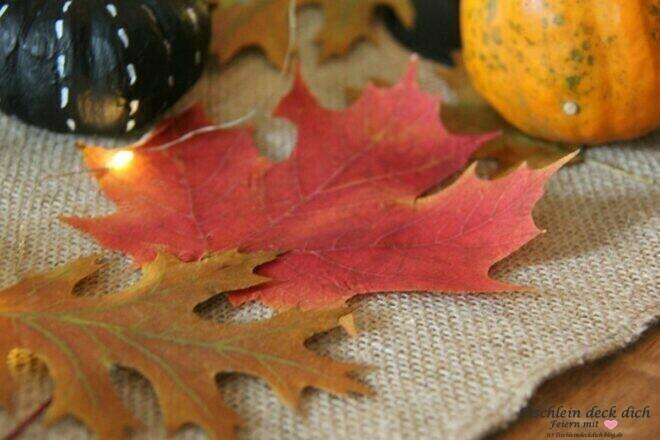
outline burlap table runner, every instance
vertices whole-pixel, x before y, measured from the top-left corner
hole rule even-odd
[[[372,398],[336,398],[317,391],[306,393],[301,416],[282,405],[261,381],[240,377],[222,381],[222,391],[228,403],[242,415],[247,423],[238,435],[246,438],[385,439],[410,438],[475,439],[512,419],[544,378],[570,366],[603,355],[632,341],[657,317],[660,310],[658,290],[658,214],[660,199],[657,186],[660,136],[656,135],[625,145],[615,145],[588,150],[585,163],[562,170],[550,183],[548,192],[535,211],[536,223],[549,231],[496,267],[496,277],[538,287],[538,292],[495,295],[378,294],[362,300],[357,316],[362,334],[353,340],[337,330],[311,343],[319,351],[343,359],[374,365],[378,368],[363,377],[378,393]],[[43,270],[72,258],[101,251],[93,241],[59,222],[59,215],[108,213],[113,209],[88,175],[48,176],[78,170],[82,165],[71,136],[55,135],[4,117],[0,118],[0,283],[5,287],[29,270]],[[300,14],[299,33],[303,71],[313,91],[326,106],[343,107],[346,86],[361,86],[372,76],[395,82],[404,71],[409,55],[381,30],[381,45],[360,44],[349,56],[318,65],[316,49],[312,41],[320,23],[321,11],[309,8]],[[237,118],[256,106],[268,111],[286,90],[289,83],[256,52],[243,54],[227,67],[210,66],[206,75],[186,101],[203,100],[215,121]],[[119,369],[112,375],[126,404],[151,428],[137,438],[163,438],[156,400],[147,382],[134,373]],[[15,419],[0,411],[0,435],[47,397],[51,382],[42,374],[28,384],[18,398],[19,414]],[[48,429],[34,423],[25,434],[26,438],[89,438],[89,431],[72,419]],[[115,254],[112,266],[88,289],[105,292],[128,282],[126,261]],[[262,123],[258,137],[281,157],[291,130],[281,121]],[[206,313],[218,319],[245,320],[269,315],[268,310],[252,304],[234,311],[221,301]],[[430,63],[423,61],[419,78],[424,89],[452,97]],[[203,435],[193,426],[180,434],[187,439]],[[109,147],[117,141],[92,139]]]

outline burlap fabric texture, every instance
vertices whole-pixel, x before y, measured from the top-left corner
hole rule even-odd
[[[323,353],[377,367],[362,378],[378,392],[374,398],[336,398],[315,390],[306,394],[301,415],[282,405],[261,381],[240,377],[222,383],[224,398],[245,418],[246,426],[238,433],[241,438],[332,439],[476,439],[512,419],[544,378],[571,366],[606,354],[634,340],[660,313],[658,281],[659,142],[658,135],[627,144],[587,150],[585,163],[563,169],[550,183],[547,194],[535,211],[536,222],[548,232],[496,267],[495,276],[509,281],[538,287],[538,292],[498,295],[384,294],[361,299],[357,318],[362,334],[350,339],[339,330],[316,339],[311,346]],[[72,258],[101,251],[93,241],[58,221],[60,215],[99,215],[113,211],[88,174],[47,179],[49,175],[74,171],[82,167],[72,136],[55,135],[2,116],[0,128],[0,285],[7,286],[29,270],[43,270]],[[403,72],[410,55],[381,32],[381,45],[360,44],[349,56],[319,65],[313,38],[320,24],[321,11],[309,8],[300,14],[300,56],[305,77],[322,103],[332,107],[344,106],[346,86],[360,87],[373,76],[395,82]],[[290,84],[255,51],[243,54],[226,67],[210,66],[204,78],[186,101],[202,100],[215,121],[232,120],[258,105],[266,114]],[[156,399],[147,382],[134,373],[119,369],[113,375],[120,395],[150,429],[136,438],[164,438]],[[42,373],[29,383],[17,398],[19,411],[15,418],[0,411],[0,434],[8,431],[17,421],[47,397],[51,384]],[[89,438],[89,432],[74,420],[66,420],[48,429],[37,423],[28,428],[24,438]],[[259,137],[277,157],[287,149],[290,129],[284,122],[261,121]],[[130,282],[125,260],[114,253],[114,263],[90,290],[107,291]],[[234,311],[223,303],[206,312],[218,320],[247,320],[269,315],[266,309],[252,304]],[[424,89],[453,97],[435,73],[434,64],[423,61],[419,78]],[[199,438],[203,433],[192,426],[179,434],[183,438]],[[110,146],[118,142],[106,139],[86,139]]]

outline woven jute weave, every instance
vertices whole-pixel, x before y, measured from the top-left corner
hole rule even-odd
[[[631,143],[588,149],[584,163],[561,169],[534,213],[537,224],[548,232],[496,267],[494,273],[497,278],[537,287],[537,292],[500,295],[384,294],[361,299],[357,317],[361,333],[354,339],[337,330],[312,340],[312,348],[337,358],[376,366],[362,378],[378,392],[374,397],[336,398],[315,390],[306,393],[301,415],[282,405],[261,381],[242,377],[223,379],[220,389],[227,401],[246,421],[238,436],[253,439],[471,439],[480,437],[511,420],[543,379],[568,367],[605,354],[632,342],[660,313],[658,253],[660,138],[657,134]],[[83,168],[73,142],[79,139],[29,127],[13,119],[2,116],[0,126],[0,286],[9,286],[28,271],[43,270],[76,257],[102,251],[92,240],[59,222],[60,215],[100,215],[113,210],[88,174],[49,177]],[[300,14],[299,31],[301,68],[314,93],[324,105],[340,109],[346,102],[346,87],[361,87],[372,77],[395,82],[405,69],[410,54],[395,44],[381,29],[381,45],[360,44],[347,57],[319,64],[313,39],[323,15],[317,9],[307,9]],[[226,67],[210,65],[204,78],[180,107],[200,99],[217,122],[235,119],[256,106],[267,114],[290,83],[256,51],[243,54]],[[135,438],[164,438],[156,398],[148,383],[134,372],[118,369],[113,374],[119,395],[149,428]],[[11,417],[0,411],[0,435],[47,398],[52,385],[42,369],[35,368],[17,399],[18,414]],[[260,118],[258,136],[266,152],[282,158],[290,146],[291,128],[284,122]],[[98,293],[111,291],[135,279],[122,255],[105,253],[112,258],[108,270],[86,288]],[[75,420],[68,419],[47,429],[37,422],[26,431],[25,438],[90,438],[90,433]],[[204,312],[212,319],[241,321],[269,316],[269,311],[255,304],[233,310],[224,302]],[[421,62],[420,81],[424,89],[452,99],[452,94],[437,76],[432,62]],[[191,426],[178,435],[182,438],[203,438],[201,431]],[[118,140],[84,139],[104,146],[118,145]]]

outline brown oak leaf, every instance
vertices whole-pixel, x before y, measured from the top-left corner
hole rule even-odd
[[[198,425],[217,438],[231,438],[240,420],[222,400],[216,382],[216,375],[227,372],[239,372],[265,379],[285,403],[297,407],[303,388],[313,387],[337,394],[370,392],[366,386],[350,378],[348,374],[361,370],[359,366],[335,361],[315,354],[304,347],[304,342],[313,335],[337,327],[339,319],[351,312],[347,308],[318,312],[288,311],[268,320],[244,324],[221,324],[204,319],[193,312],[194,307],[221,292],[245,288],[262,283],[266,279],[253,273],[255,267],[272,259],[274,255],[267,253],[242,254],[235,251],[226,251],[192,263],[183,263],[174,256],[162,253],[152,262],[143,267],[141,280],[122,292],[101,296],[79,296],[72,293],[75,285],[99,269],[95,256],[79,259],[46,273],[30,275],[19,283],[0,292],[0,354],[5,357],[14,349],[29,350],[45,362],[55,384],[52,401],[45,421],[52,424],[68,414],[84,422],[102,439],[123,438],[127,429],[140,430],[141,424],[121,403],[110,380],[110,369],[117,365],[137,370],[150,381],[157,395],[168,431],[172,433],[189,423]],[[5,361],[0,366],[0,403],[10,407],[15,385],[11,378],[9,365]]]
[[[222,63],[226,62],[242,49],[251,46],[257,46],[263,49],[269,60],[277,66],[283,65],[289,44],[289,14],[290,0],[249,0],[240,2],[235,1],[221,2],[214,14],[214,47]],[[324,59],[347,52],[356,41],[364,38],[373,39],[372,26],[373,10],[380,5],[391,7],[405,25],[411,26],[414,19],[414,9],[408,0],[297,0],[297,7],[313,4],[322,5],[325,13],[324,25],[318,36],[321,49],[321,58]]]

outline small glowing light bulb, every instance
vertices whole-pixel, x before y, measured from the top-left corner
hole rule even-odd
[[[117,171],[125,169],[131,164],[135,157],[134,152],[127,150],[121,150],[112,155],[112,156],[107,163],[106,166],[108,169]]]

